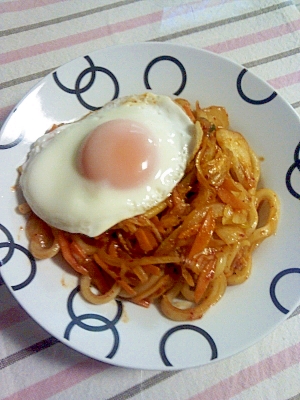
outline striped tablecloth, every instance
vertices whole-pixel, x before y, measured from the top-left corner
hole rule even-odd
[[[20,0],[6,1],[0,0],[0,7],[0,72],[0,118],[3,122],[18,101],[44,76],[60,65],[85,54],[111,45],[150,41],[173,43],[187,45],[221,54],[243,65],[268,82],[300,113],[300,22],[299,1],[283,0],[204,0],[200,1],[162,0],[122,0],[118,1],[98,0]],[[165,400],[228,399],[300,399],[300,307],[272,333],[258,343],[242,353],[220,362],[198,368],[181,371],[156,371],[134,370],[111,366],[88,358],[65,346],[37,325],[14,300],[0,277],[0,399],[38,399],[161,399]]]

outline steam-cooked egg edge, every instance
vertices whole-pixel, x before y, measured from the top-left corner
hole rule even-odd
[[[99,110],[91,113],[81,120],[60,126],[53,131],[44,135],[35,142],[26,162],[23,167],[20,183],[25,198],[34,213],[50,225],[63,230],[74,233],[82,233],[89,236],[97,236],[120,221],[141,214],[165,199],[184,174],[189,155],[193,146],[194,134],[194,125],[182,109],[172,100],[166,96],[148,93],[140,95],[129,96],[112,101]],[[100,124],[121,119],[134,121],[147,127],[156,153],[154,166],[150,176],[140,185],[124,188],[115,187],[103,178],[97,182],[87,178],[78,165],[78,158],[83,145],[87,138]]]

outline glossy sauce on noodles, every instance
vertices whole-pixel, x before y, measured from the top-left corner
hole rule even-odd
[[[61,252],[66,261],[80,276],[81,293],[88,302],[102,304],[118,297],[146,307],[155,302],[159,305],[165,316],[173,320],[184,321],[199,319],[214,304],[222,298],[228,285],[242,284],[251,274],[253,250],[264,240],[276,232],[279,215],[279,202],[275,192],[266,188],[258,188],[260,173],[259,160],[242,134],[229,129],[228,115],[224,108],[213,106],[202,109],[197,101],[194,109],[185,99],[178,99],[177,103],[183,108],[195,125],[198,139],[186,169],[185,175],[166,199],[142,215],[122,221],[97,237],[91,238],[81,234],[73,234],[50,227],[32,213],[29,217],[26,228],[32,254],[38,258],[49,258]],[[264,221],[260,221],[259,210],[263,206],[267,211]]]

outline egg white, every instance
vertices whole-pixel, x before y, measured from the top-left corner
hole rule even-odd
[[[80,233],[93,237],[99,235],[120,221],[143,213],[166,198],[184,174],[189,155],[194,144],[194,125],[182,109],[167,96],[157,95],[147,93],[142,95],[131,96],[114,100],[99,110],[91,113],[84,118],[76,122],[63,125],[44,135],[35,142],[24,166],[20,179],[21,187],[25,198],[31,208],[39,217],[52,226],[73,233]],[[135,188],[118,190],[102,182],[96,183],[86,179],[79,172],[77,159],[80,148],[85,138],[99,125],[105,122],[121,118],[129,119],[142,123],[147,126],[153,136],[159,155],[156,171],[146,184]]]

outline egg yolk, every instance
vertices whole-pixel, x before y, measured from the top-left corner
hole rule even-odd
[[[88,136],[83,144],[79,154],[79,168],[82,175],[87,179],[96,182],[104,181],[116,188],[123,189],[136,187],[146,182],[149,177],[153,176],[157,159],[157,148],[152,138],[149,129],[141,123],[125,119],[118,119],[103,123],[93,130]]]

